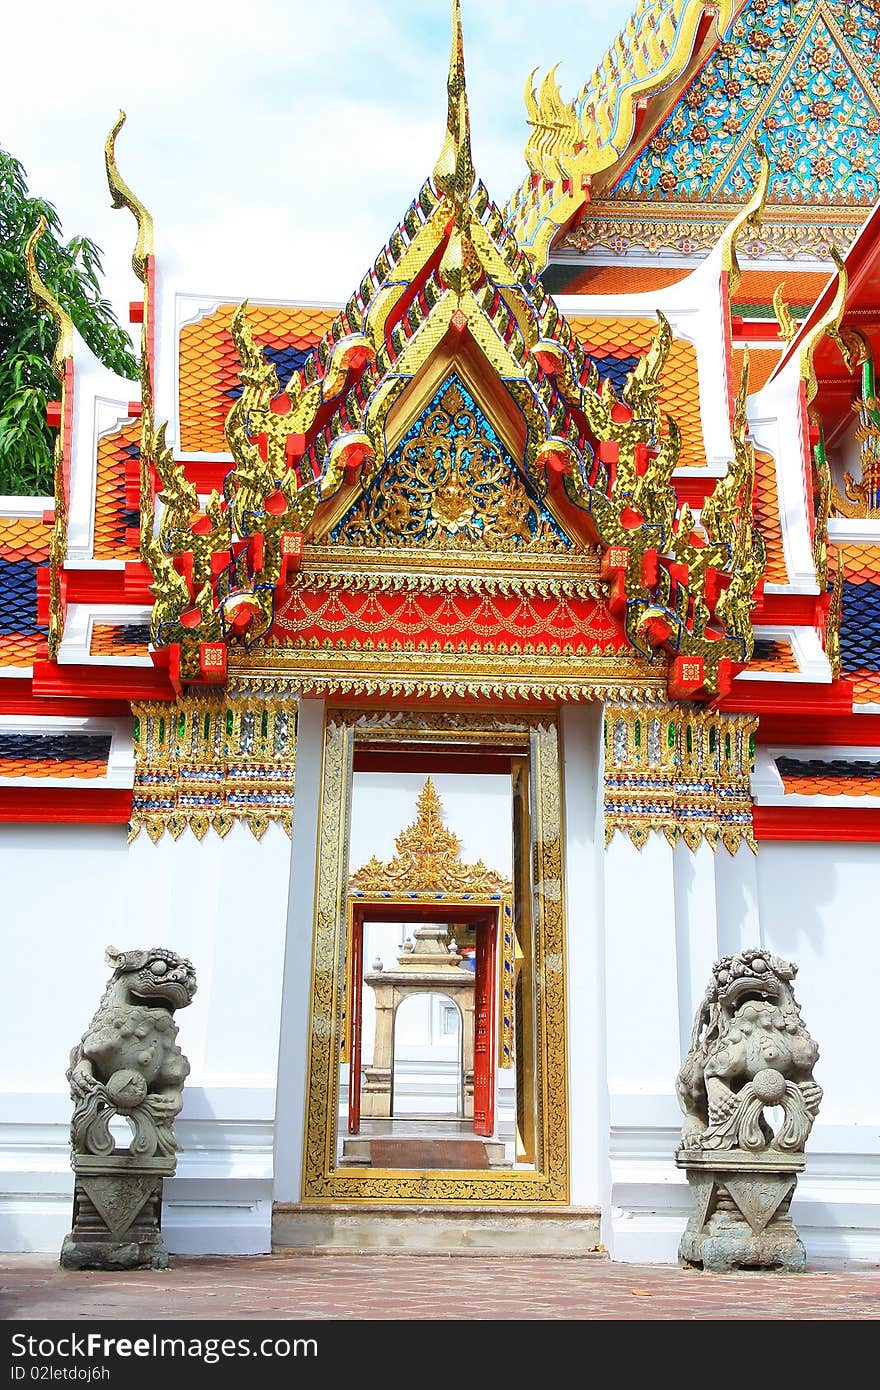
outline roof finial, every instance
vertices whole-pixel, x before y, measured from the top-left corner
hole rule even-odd
[[[450,205],[455,224],[440,266],[441,279],[459,293],[471,286],[480,273],[474,250],[468,233],[469,203],[475,180],[471,149],[469,115],[465,76],[460,0],[452,0],[452,43],[447,88],[448,96],[447,127],[443,145],[434,170],[434,184]]]
[[[434,171],[434,179],[437,189],[455,204],[470,197],[475,177],[471,152],[469,116],[465,77],[460,0],[452,0],[452,43],[447,88],[448,97],[447,126],[443,146]]]

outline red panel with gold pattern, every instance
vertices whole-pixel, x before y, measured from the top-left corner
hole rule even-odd
[[[292,589],[280,610],[270,636],[277,641],[343,647],[354,643],[390,646],[395,643],[452,649],[555,651],[568,653],[621,652],[628,650],[627,639],[602,602],[592,599],[514,595],[480,595],[447,590],[443,594],[377,593],[313,587]]]

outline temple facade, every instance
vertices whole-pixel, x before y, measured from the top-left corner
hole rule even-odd
[[[715,961],[740,953],[795,962],[824,1098],[791,1210],[809,1259],[877,1262],[880,1243],[875,993],[880,951],[871,922],[880,879],[880,421],[872,350],[880,309],[878,7],[825,0],[646,0],[572,103],[551,73],[527,85],[527,177],[502,206],[478,179],[471,148],[459,3],[454,2],[446,129],[435,166],[346,304],[232,303],[194,295],[165,271],[148,208],[119,171],[116,124],[105,148],[111,199],[134,217],[140,390],[99,367],[40,277],[39,228],[27,249],[33,306],[57,323],[54,497],[0,499],[0,853],[9,973],[0,1115],[0,1247],[57,1250],[70,1224],[68,1054],[105,979],[104,950],[161,947],[194,964],[199,988],[179,1027],[191,1069],[176,1130],[181,1152],[164,1194],[163,1239],[178,1254],[381,1248],[607,1252],[616,1260],[675,1261],[691,1205],[686,1177],[674,1162],[681,1122],[675,1084]]]

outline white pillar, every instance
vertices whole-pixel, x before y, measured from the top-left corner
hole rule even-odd
[[[714,851],[702,838],[693,852],[682,840],[678,842],[673,852],[675,893],[676,949],[678,965],[679,1039],[682,1058],[688,1053],[695,1012],[708,984],[713,966],[719,955],[716,897],[716,855],[727,855],[723,848]]]
[[[570,1199],[573,1206],[602,1207],[606,1202],[610,1185],[608,1157],[608,1103],[605,1046],[603,898],[604,823],[602,809],[602,710],[598,704],[566,706],[561,712],[562,762],[564,795],[568,1052],[569,1090]]]
[[[304,698],[300,705],[297,732],[295,790],[292,835],[288,922],[284,961],[274,1147],[274,1201],[293,1204],[300,1201],[305,1114],[305,1090],[309,1045],[310,994],[315,904],[317,843],[323,746],[324,701]]]

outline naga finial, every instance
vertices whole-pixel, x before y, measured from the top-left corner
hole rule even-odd
[[[154,254],[153,218],[120,174],[115,160],[115,140],[126,120],[126,113],[121,109],[105,143],[105,165],[113,208],[127,207],[132,213],[137,223],[138,233],[132,260],[133,270],[140,281],[145,283],[148,258]]]
[[[27,281],[33,307],[36,312],[48,312],[54,321],[57,329],[56,345],[53,351],[52,364],[56,376],[62,385],[64,380],[64,360],[73,355],[73,323],[70,316],[42,279],[36,260],[36,245],[47,230],[47,219],[42,215],[26,243],[25,254]]]
[[[440,266],[441,280],[459,293],[473,286],[480,273],[469,234],[470,200],[475,180],[471,148],[469,113],[465,77],[460,0],[452,0],[452,41],[447,88],[448,97],[446,134],[434,171],[434,183],[449,205],[455,221]]]
[[[831,256],[838,270],[838,282],[834,297],[828,309],[808,335],[800,348],[800,375],[806,386],[806,398],[808,406],[813,400],[818,390],[818,382],[814,367],[814,355],[822,339],[826,334],[839,345],[847,370],[852,371],[854,363],[848,348],[841,337],[840,326],[845,312],[848,289],[848,275],[844,260],[836,246],[831,246]]]
[[[728,274],[728,289],[731,296],[735,294],[739,286],[742,275],[737,256],[737,242],[747,227],[755,227],[760,223],[766,203],[770,178],[770,163],[765,147],[755,138],[754,149],[760,161],[760,169],[756,187],[750,200],[729,225],[722,238],[722,267]]]
[[[772,307],[777,321],[780,338],[787,344],[791,342],[798,332],[798,324],[792,315],[789,306],[783,296],[785,282],[781,281],[777,286],[773,294]]]

